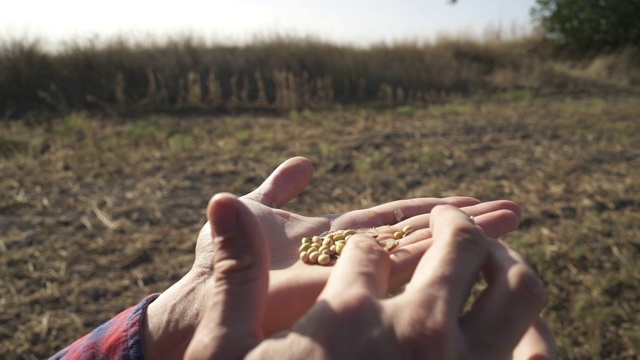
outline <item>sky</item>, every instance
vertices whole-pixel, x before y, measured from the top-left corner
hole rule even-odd
[[[458,0],[457,4],[451,5],[448,0],[324,0],[320,1],[300,0],[172,0],[112,0],[108,1],[66,0],[23,0],[19,1],[1,0],[5,3],[0,8],[0,38],[40,38],[49,46],[67,41],[97,38],[104,39],[121,36],[143,39],[149,36],[159,39],[188,34],[212,41],[229,43],[250,41],[254,37],[269,37],[277,34],[302,37],[311,36],[336,43],[365,46],[382,42],[391,43],[401,41],[432,41],[444,35],[454,36],[463,34],[486,38],[492,30],[501,29],[504,37],[526,33],[531,27],[529,12],[536,0]]]

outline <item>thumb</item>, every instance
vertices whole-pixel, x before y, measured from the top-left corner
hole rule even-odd
[[[280,208],[302,192],[309,184],[313,176],[313,167],[308,159],[301,157],[294,157],[284,162],[255,190],[243,197],[251,199],[269,207],[276,208]]]
[[[212,231],[214,247],[214,282],[213,291],[210,296],[202,299],[203,315],[190,344],[185,357],[190,359],[235,358],[243,357],[262,337],[260,326],[264,312],[268,287],[268,269],[270,261],[267,243],[260,224],[254,214],[235,196],[223,193],[214,196],[208,206],[207,213]]]

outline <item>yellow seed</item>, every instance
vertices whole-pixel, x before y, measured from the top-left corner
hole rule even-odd
[[[317,258],[317,262],[322,265],[325,265],[329,263],[330,261],[330,256],[327,254],[322,254]]]
[[[321,254],[320,252],[316,251],[315,252],[311,252],[308,256],[308,258],[309,262],[313,263],[317,263],[316,262],[318,258]]]
[[[303,252],[309,250],[310,247],[311,249],[311,245],[307,243],[305,243],[301,245],[299,249],[299,252]]]
[[[389,252],[390,252],[398,246],[399,242],[397,240],[395,241],[390,242],[392,243],[388,243],[385,247],[385,249]]]
[[[308,262],[309,258],[309,256],[307,252],[306,251],[302,251],[301,253],[300,251],[300,260],[304,262]]]
[[[369,230],[365,229],[357,230],[353,229],[343,230],[332,230],[323,232],[320,236],[303,237],[299,249],[301,261],[311,264],[318,263],[322,265],[330,264],[332,258],[339,258],[348,240],[354,235],[360,233],[364,233],[377,239],[379,244],[388,251],[394,250],[399,244],[398,240],[406,236],[415,230],[410,224],[397,231],[390,227],[386,227],[381,229],[373,229]]]

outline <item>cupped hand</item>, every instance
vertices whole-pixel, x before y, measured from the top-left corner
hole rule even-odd
[[[404,292],[392,298],[386,296],[392,274],[393,261],[387,252],[380,247],[373,238],[357,234],[348,243],[313,307],[291,329],[266,338],[262,331],[262,319],[269,314],[266,299],[268,290],[270,258],[264,232],[250,210],[233,196],[222,193],[212,200],[212,226],[216,231],[214,260],[217,271],[212,280],[213,290],[203,307],[204,315],[185,354],[185,359],[258,358],[298,359],[303,358],[332,359],[461,359],[507,359],[513,354],[515,359],[549,359],[555,357],[552,339],[536,335],[542,324],[538,316],[546,301],[546,294],[542,283],[519,255],[503,243],[485,236],[465,212],[450,206],[440,206],[434,209],[430,222],[432,246],[421,258]],[[472,287],[481,272],[488,284],[467,312],[463,310]]]
[[[448,204],[461,208],[476,219],[477,224],[490,236],[497,237],[515,229],[518,224],[520,211],[517,205],[508,201],[497,201],[482,203],[475,199],[466,197],[434,198],[420,198],[396,201],[366,209],[316,216],[306,216],[279,209],[304,190],[312,179],[313,169],[308,159],[297,157],[288,160],[278,167],[260,187],[239,199],[256,219],[263,232],[262,239],[270,256],[270,279],[265,314],[261,329],[266,335],[288,328],[312,306],[331,273],[332,266],[311,266],[300,261],[298,250],[301,237],[319,234],[330,229],[367,228],[378,228],[383,232],[387,226],[400,229],[409,223],[416,231],[403,239],[391,257],[390,290],[407,282],[422,255],[430,246],[429,212],[435,205]],[[161,355],[165,358],[181,358],[185,348],[202,316],[202,304],[212,291],[212,279],[216,274],[214,263],[216,230],[207,222],[200,232],[196,247],[196,257],[193,267],[185,277],[159,296],[157,300],[148,307],[145,325],[145,346],[148,358]],[[208,212],[210,218],[213,210],[210,205]]]

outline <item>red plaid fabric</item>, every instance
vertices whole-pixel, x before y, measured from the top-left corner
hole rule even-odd
[[[73,343],[49,359],[58,360],[99,360],[104,359],[125,360],[144,359],[143,338],[142,330],[144,317],[147,306],[159,296],[159,294],[151,294],[146,297],[137,305],[122,312],[115,317]]]

